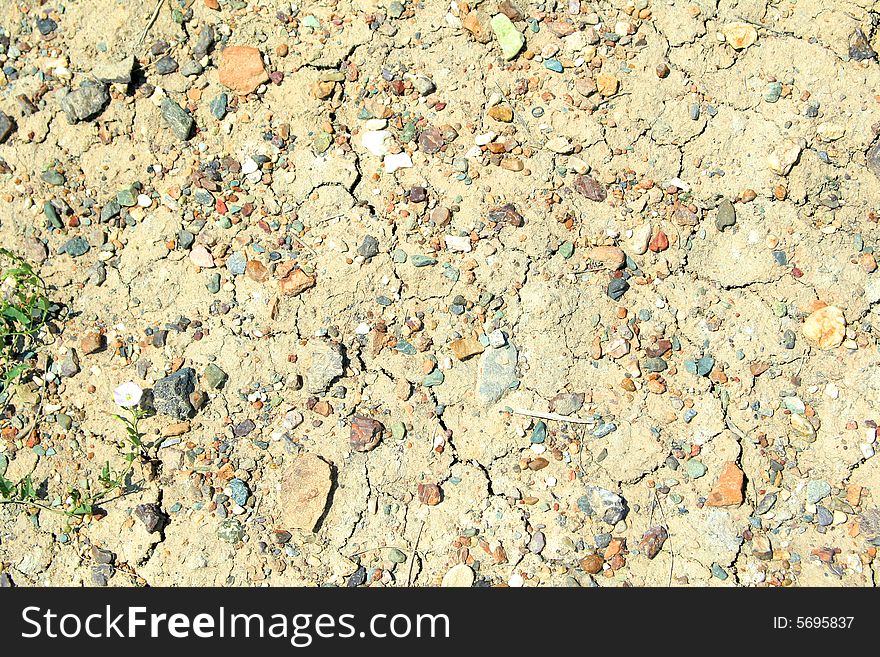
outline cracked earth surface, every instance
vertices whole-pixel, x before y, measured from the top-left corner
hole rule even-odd
[[[0,506],[0,576],[17,585],[662,586],[875,586],[880,536],[880,462],[877,458],[879,275],[875,259],[880,166],[870,152],[880,128],[878,7],[873,2],[583,1],[456,2],[167,0],[143,37],[156,2],[93,0],[76,4],[3,3],[0,14],[0,241],[34,262],[64,313],[35,357],[33,374],[3,393],[0,473],[14,482],[31,471],[47,501],[63,507],[67,482],[95,480],[104,462],[120,459],[113,389],[130,379],[159,399],[163,378],[192,370],[193,386],[178,417],[158,410],[140,424],[153,452],[137,464],[123,492],[83,519],[11,505]],[[109,96],[85,119],[66,111],[70,92],[96,79]],[[525,42],[511,57],[501,49],[512,28]],[[162,516],[158,528],[144,520],[146,508]],[[259,49],[255,61],[235,46]]]

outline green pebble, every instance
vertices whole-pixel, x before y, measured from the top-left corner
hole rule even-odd
[[[332,137],[329,133],[321,132],[315,136],[313,142],[313,146],[316,152],[322,153],[328,150],[332,142]]]
[[[394,263],[401,264],[406,262],[408,257],[406,252],[399,248],[397,248],[392,252],[391,256]]]
[[[244,534],[244,530],[240,522],[236,519],[228,519],[221,523],[217,534],[219,539],[228,543],[236,543],[240,541]]]
[[[566,259],[568,259],[572,257],[574,253],[574,245],[572,242],[566,241],[561,246],[559,250],[560,254]]]
[[[400,137],[402,142],[405,143],[411,142],[415,138],[416,132],[416,125],[412,122],[408,122],[404,127],[402,131]]]
[[[547,433],[547,428],[546,424],[542,421],[538,421],[533,429],[531,437],[531,444],[542,444],[545,442]]]
[[[401,564],[406,562],[407,558],[405,554],[400,550],[396,548],[392,548],[389,552],[389,560],[395,563]]]
[[[781,96],[782,90],[782,84],[778,81],[769,84],[766,91],[764,96],[764,100],[768,103],[774,103],[778,101]]]
[[[423,255],[417,254],[410,257],[411,264],[416,267],[420,267],[431,266],[437,263],[436,259]]]
[[[424,377],[423,382],[423,386],[428,387],[434,387],[439,385],[443,383],[445,377],[442,371],[434,369],[434,371]]]
[[[723,581],[728,578],[728,574],[718,563],[713,563],[711,567],[711,571],[713,576]]]
[[[44,171],[41,175],[41,179],[48,184],[55,186],[60,186],[65,184],[66,180],[63,174],[51,169]]]
[[[228,378],[228,374],[215,364],[213,363],[209,363],[205,370],[204,376],[207,383],[211,388],[218,389],[225,383]]]
[[[69,430],[72,425],[72,420],[71,416],[63,413],[56,414],[56,422],[65,430]]]
[[[50,225],[56,228],[63,228],[63,224],[58,216],[57,211],[52,203],[46,200],[43,207],[43,212]]]
[[[496,38],[498,41],[505,59],[510,60],[514,59],[522,49],[525,43],[525,39],[523,35],[515,26],[508,17],[503,14],[497,14],[492,18],[490,23]]]
[[[398,441],[402,440],[406,435],[406,428],[403,422],[396,422],[391,426],[391,430],[392,438]]]
[[[687,460],[686,469],[689,476],[695,479],[703,477],[707,471],[707,467],[701,462],[695,459]]]

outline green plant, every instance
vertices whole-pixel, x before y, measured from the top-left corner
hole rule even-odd
[[[29,365],[19,357],[34,345],[49,317],[51,305],[47,296],[45,283],[26,260],[5,248],[0,248],[0,388],[5,389],[13,382],[29,369]]]
[[[125,482],[138,457],[147,457],[146,446],[143,442],[139,428],[139,421],[148,414],[138,406],[143,392],[133,383],[129,382],[118,387],[114,392],[114,397],[117,404],[124,408],[126,414],[112,414],[125,425],[125,438],[122,442],[124,465],[119,471],[112,470],[109,460],[105,463],[96,481],[101,487],[94,487],[88,479],[82,487],[68,486],[65,498],[57,498],[53,500],[41,498],[33,483],[33,470],[16,483],[5,479],[0,473],[0,505],[5,504],[21,505],[30,508],[35,512],[45,510],[64,514],[70,518],[91,515],[100,503],[108,501],[116,491],[125,488]]]

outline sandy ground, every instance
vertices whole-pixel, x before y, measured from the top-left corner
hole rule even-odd
[[[874,2],[658,1],[322,1],[291,4],[266,0],[90,0],[70,3],[2,2],[0,26],[0,242],[34,262],[63,312],[31,361],[32,373],[2,394],[0,473],[13,482],[30,473],[48,510],[0,505],[0,583],[7,585],[672,586],[875,586],[880,566],[880,458],[876,457],[879,274],[875,260],[880,166],[871,149],[880,127],[878,8]],[[85,518],[67,518],[68,486],[94,484],[104,463],[123,463],[113,389],[130,380],[144,389],[146,453],[121,491]]]

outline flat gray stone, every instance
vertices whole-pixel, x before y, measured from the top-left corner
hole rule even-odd
[[[344,374],[342,349],[340,345],[327,341],[313,343],[311,354],[311,360],[306,378],[308,392],[315,393],[321,393],[327,390],[332,381]]]
[[[484,404],[492,404],[499,400],[516,380],[517,349],[512,345],[508,344],[500,348],[490,348],[483,352],[478,363],[477,378],[477,392],[479,400]]]
[[[70,91],[61,99],[60,104],[67,117],[69,123],[73,124],[90,119],[99,114],[110,101],[110,97],[105,83],[95,80],[84,80],[78,89]]]
[[[180,420],[185,420],[190,418],[194,415],[195,411],[190,401],[189,395],[194,391],[196,374],[192,368],[186,367],[173,374],[158,380],[153,387],[154,406],[157,411]]]

